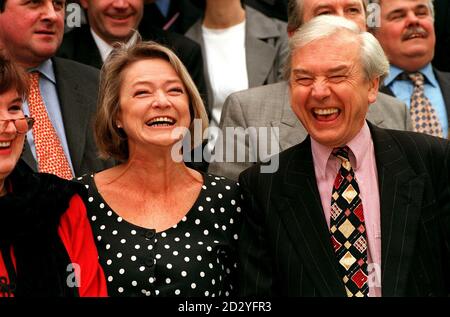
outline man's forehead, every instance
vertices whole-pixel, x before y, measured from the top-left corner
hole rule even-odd
[[[321,63],[322,67],[319,67],[326,73],[346,73],[352,67],[353,63],[350,61],[344,60],[346,61],[341,61],[338,63],[332,63],[334,62],[326,63]],[[294,67],[292,71],[294,75],[301,75],[308,74],[312,75],[313,73],[312,69],[307,64],[303,64],[300,60],[299,64]]]
[[[321,7],[333,7],[337,5],[357,5],[364,6],[364,1],[362,0],[305,0],[305,3],[308,4],[310,8],[315,9]]]
[[[430,2],[430,0],[388,0],[390,1],[383,0],[385,1],[380,1],[381,8],[397,9],[401,8],[405,8],[423,6],[428,6]]]

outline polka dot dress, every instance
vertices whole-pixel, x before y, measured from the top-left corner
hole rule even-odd
[[[162,232],[133,225],[120,217],[110,208],[100,195],[95,185],[93,175],[86,175],[78,179],[85,185],[89,193],[86,204],[99,254],[99,259],[104,271],[108,286],[108,296],[155,296],[208,297],[228,296],[234,294],[236,273],[236,245],[238,238],[242,198],[237,184],[227,179],[203,173],[204,182],[198,198],[193,207],[179,223]]]

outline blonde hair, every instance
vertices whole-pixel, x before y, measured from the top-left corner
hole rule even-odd
[[[126,44],[117,44],[116,47],[106,60],[101,70],[99,96],[97,104],[97,113],[95,121],[95,138],[99,151],[100,157],[105,158],[111,157],[120,161],[126,161],[129,156],[127,137],[123,129],[118,128],[116,124],[120,107],[120,88],[124,79],[123,74],[125,69],[135,62],[147,59],[163,59],[170,63],[180,78],[186,89],[189,99],[189,108],[191,116],[191,124],[189,128],[191,137],[191,148],[199,145],[194,143],[194,119],[200,119],[202,123],[202,136],[209,123],[203,101],[194,83],[185,67],[176,54],[166,47],[154,42],[149,41],[147,42],[141,42],[130,46]]]

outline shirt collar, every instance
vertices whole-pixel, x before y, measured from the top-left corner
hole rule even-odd
[[[426,66],[419,70],[419,72],[423,74],[426,79],[426,81],[432,85],[434,87],[439,87],[439,85],[435,76],[433,70],[431,63],[430,63],[426,65]],[[384,83],[385,86],[388,86],[393,83],[393,82],[404,70],[401,69],[393,65],[390,65],[390,70],[389,75],[385,78]]]
[[[433,87],[438,88],[439,86],[438,82],[434,74],[433,69],[431,63],[430,63],[425,66],[425,67],[418,71],[422,73],[427,80]]]
[[[113,46],[110,45],[99,36],[96,33],[91,27],[90,30],[90,31],[96,44],[98,48],[103,62],[104,62],[110,53],[113,49]]]
[[[98,48],[103,62],[105,62],[105,61],[111,52],[113,51],[114,47],[105,41],[98,35],[95,32],[91,27],[90,29],[91,33],[96,44]],[[127,42],[128,45],[137,41],[137,32],[135,32],[130,38]]]
[[[354,170],[358,170],[360,162],[364,161],[365,157],[369,152],[369,147],[371,138],[370,130],[366,121],[363,126],[356,136],[350,141],[346,144],[350,149],[349,157],[351,163]],[[325,179],[326,167],[330,158],[333,158],[332,154],[333,148],[328,147],[321,144],[311,138],[311,146],[314,163],[317,169],[319,175],[318,176]]]
[[[384,84],[385,86],[389,86],[403,71],[403,70],[393,65],[390,65],[390,68],[388,76],[384,79]]]
[[[43,76],[54,84],[56,84],[56,80],[54,72],[52,60],[50,59],[48,59],[45,61],[37,67],[35,67],[28,69],[28,72],[38,71],[41,75],[42,76],[43,74]]]

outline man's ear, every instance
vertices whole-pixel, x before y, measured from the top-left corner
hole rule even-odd
[[[377,98],[377,96],[379,92],[380,77],[376,77],[376,78],[369,80],[369,85],[368,98],[369,104],[371,104],[375,102]]]

